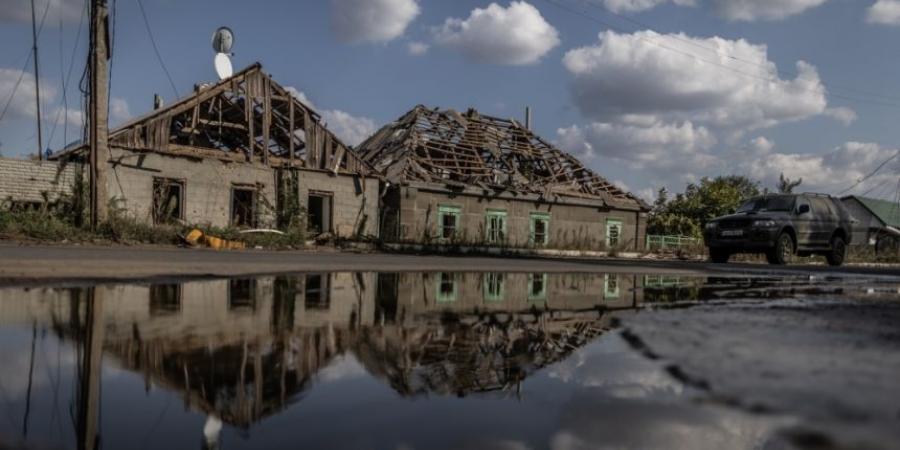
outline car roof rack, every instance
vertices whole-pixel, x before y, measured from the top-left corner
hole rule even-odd
[[[810,196],[821,197],[831,198],[833,197],[829,194],[817,193],[809,192],[805,192],[800,195],[806,195]]]

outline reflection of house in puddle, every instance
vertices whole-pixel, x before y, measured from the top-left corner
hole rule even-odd
[[[374,376],[384,379],[403,396],[429,392],[458,395],[514,388],[530,373],[561,359],[610,327],[608,310],[632,308],[642,301],[632,275],[469,274],[370,274],[336,273],[145,286],[103,286],[82,290],[0,290],[0,323],[38,324],[86,345],[88,325],[93,322],[106,355],[130,370],[143,374],[148,385],[155,384],[182,394],[187,405],[230,424],[246,427],[298,400],[317,372],[342,353],[353,353]]]

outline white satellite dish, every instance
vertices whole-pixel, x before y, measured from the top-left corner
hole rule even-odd
[[[234,42],[234,35],[230,28],[226,27],[219,27],[213,35],[212,42],[213,49],[218,53],[230,53]]]
[[[215,69],[220,79],[223,80],[229,78],[233,75],[233,68],[232,64],[228,55],[224,53],[217,53],[214,60]]]

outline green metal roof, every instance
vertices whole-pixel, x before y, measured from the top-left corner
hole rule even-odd
[[[852,196],[883,222],[888,225],[896,228],[900,228],[900,203],[883,200],[857,196]]]

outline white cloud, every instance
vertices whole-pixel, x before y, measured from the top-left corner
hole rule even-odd
[[[418,42],[410,42],[407,47],[409,54],[413,56],[421,56],[426,54],[430,50],[430,45],[426,43],[416,41]]]
[[[749,155],[740,165],[749,171],[748,175],[761,181],[764,186],[775,186],[781,173],[791,179],[803,179],[802,190],[837,194],[851,186],[871,173],[881,164],[897,153],[898,149],[888,148],[872,143],[848,142],[827,153],[781,153],[768,151],[764,154]],[[897,173],[900,169],[900,161],[895,159],[852,193],[860,194],[871,188],[876,187],[885,180],[890,181],[892,187],[896,186]]]
[[[819,6],[828,0],[710,0],[716,13],[729,20],[740,21],[773,20],[780,20]]]
[[[739,135],[750,130],[769,127],[786,122],[804,119],[823,114],[827,106],[825,91],[815,67],[802,61],[796,63],[797,75],[796,79],[781,79],[776,65],[768,59],[767,46],[752,44],[744,40],[730,40],[717,37],[695,38],[683,34],[663,35],[650,31],[623,34],[607,31],[600,34],[600,41],[597,45],[570,50],[562,61],[573,78],[572,89],[576,104],[584,114],[596,120],[606,121],[634,114],[653,116],[666,121],[689,121],[694,124]],[[744,61],[759,61],[752,65],[732,60],[732,56]],[[695,54],[698,58],[687,57],[684,53]],[[711,49],[704,53],[703,47]]]
[[[388,42],[403,35],[409,25],[421,12],[417,0],[331,0],[332,12],[332,27],[338,38],[344,42]]]
[[[900,25],[900,0],[879,0],[868,8],[866,18],[867,22],[876,24],[889,25]]]
[[[84,0],[49,0],[49,10],[48,7],[48,0],[35,0],[35,11],[39,22],[43,14],[44,10],[47,9],[47,14],[44,20],[45,24],[57,24],[61,20],[68,23],[78,22],[84,9]],[[4,0],[4,4],[0,11],[0,22],[13,22],[30,24],[32,20],[31,11],[31,0]]]
[[[857,113],[853,110],[849,108],[845,107],[835,107],[831,108],[827,108],[823,113],[824,115],[832,118],[840,122],[845,125],[849,125],[856,121],[857,117]]]
[[[506,9],[494,2],[485,8],[475,8],[467,19],[448,18],[442,26],[434,30],[435,39],[440,44],[459,51],[467,58],[475,62],[512,65],[524,65],[536,63],[546,54],[560,43],[558,31],[544,19],[539,10],[525,1],[513,1]]]
[[[378,128],[374,120],[366,117],[355,116],[349,113],[339,110],[325,109],[327,110],[320,110],[316,107],[315,103],[310,100],[304,92],[300,91],[294,87],[290,86],[284,88],[285,90],[306,105],[320,113],[327,128],[340,138],[346,144],[352,146],[356,146],[376,132]]]
[[[696,6],[696,0],[602,0],[603,5],[608,9],[616,13],[620,13],[639,12],[651,9],[666,3],[670,2],[680,6]]]
[[[594,122],[582,127],[574,126],[557,130],[559,146],[577,156],[596,155],[624,163],[630,168],[669,171],[673,169],[692,170],[707,168],[716,163],[716,158],[707,151],[718,142],[708,129],[696,126],[690,122],[672,123],[660,122],[651,117],[629,117],[617,122]]]

